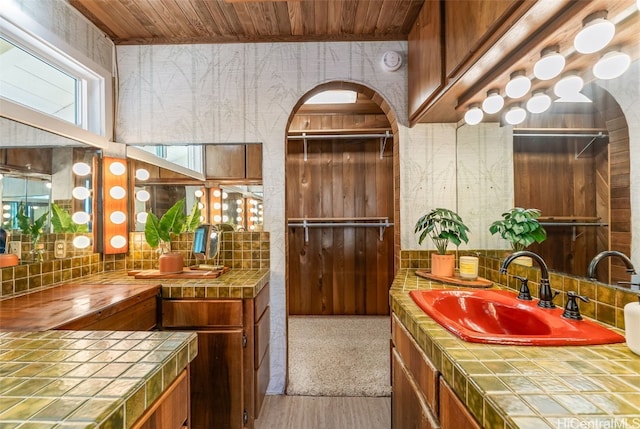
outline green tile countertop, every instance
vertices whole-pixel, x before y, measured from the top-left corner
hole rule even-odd
[[[212,299],[219,298],[254,298],[269,281],[270,269],[265,269],[247,270],[233,269],[216,278],[194,279],[167,279],[163,278],[147,279],[136,279],[125,271],[106,272],[85,277],[66,283],[71,284],[95,283],[112,284],[129,282],[134,283],[162,284],[162,298],[208,298]]]
[[[631,352],[624,343],[607,345],[560,347],[510,346],[480,344],[463,341],[447,331],[423,312],[408,295],[411,290],[424,289],[457,288],[417,277],[414,269],[400,269],[395,278],[390,293],[390,301],[392,309],[478,421],[487,429],[606,428],[640,428],[640,357]]]
[[[42,332],[0,332],[0,429],[17,428],[108,428],[112,429],[129,428],[175,379],[197,353],[197,334],[192,332],[66,331],[46,331]]]

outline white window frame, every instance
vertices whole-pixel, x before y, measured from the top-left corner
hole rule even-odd
[[[92,64],[91,69],[83,63],[92,61],[84,58],[81,62],[44,39],[25,29],[4,17],[0,16],[0,35],[10,42],[56,68],[62,70],[77,79],[78,83],[76,104],[77,112],[77,125],[15,102],[0,96],[0,116],[4,117],[74,139],[95,146],[103,147],[112,138],[110,126],[113,119],[106,106],[111,105],[111,74],[96,64]],[[40,33],[47,32],[38,27]],[[29,29],[35,25],[30,22]],[[57,44],[63,44],[59,40]],[[52,36],[51,39],[58,39]]]

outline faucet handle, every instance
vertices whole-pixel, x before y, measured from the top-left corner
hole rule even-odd
[[[568,291],[567,293],[568,299],[563,312],[562,317],[563,317],[575,320],[582,320],[582,316],[581,316],[577,302],[577,298],[585,302],[589,302],[588,297],[579,295],[573,291]]]
[[[514,275],[513,277],[519,280],[520,280],[521,283],[519,291],[517,298],[521,300],[532,300],[532,299],[528,285],[528,278],[518,276]]]

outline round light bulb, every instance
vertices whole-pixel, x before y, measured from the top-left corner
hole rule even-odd
[[[126,190],[123,187],[119,186],[113,186],[109,191],[109,195],[114,199],[118,200],[124,198],[126,194]]]
[[[526,118],[526,111],[522,107],[516,106],[509,109],[505,115],[506,122],[512,125],[516,125],[522,123]]]
[[[73,164],[72,168],[72,172],[78,176],[85,176],[91,173],[91,168],[87,163],[83,162],[77,162]]]
[[[481,122],[483,118],[483,111],[479,108],[480,107],[474,106],[470,108],[469,108],[465,114],[464,117],[466,123],[470,125],[475,125]]]
[[[136,199],[139,201],[144,202],[149,201],[150,197],[150,193],[148,191],[144,190],[140,190],[136,192]]]
[[[87,188],[83,186],[81,186],[73,188],[72,192],[72,196],[76,199],[81,200],[83,200],[89,197],[90,193],[90,192]]]
[[[135,175],[136,179],[143,181],[148,180],[150,176],[150,174],[147,170],[143,168],[139,168],[138,170],[137,168]]]
[[[222,197],[223,199],[227,199],[228,198],[228,194],[227,193],[223,191],[222,193]]]
[[[520,98],[527,94],[531,87],[531,82],[529,78],[522,74],[512,75],[511,80],[507,84],[505,88],[505,92],[508,97],[515,99]]]
[[[556,51],[550,51],[543,54],[541,58],[534,64],[533,72],[536,78],[540,80],[549,80],[554,78],[561,73],[565,66],[565,58]]]
[[[599,51],[609,44],[615,35],[615,26],[612,22],[601,17],[588,21],[574,38],[574,47],[579,53],[586,54],[590,54]]]
[[[223,215],[222,219],[224,223],[228,222],[229,219],[227,215]]]
[[[90,218],[89,214],[84,211],[79,211],[72,214],[72,220],[74,223],[82,225],[82,224],[86,224],[89,222]]]
[[[217,202],[213,204],[214,209],[219,210],[221,208],[221,204],[218,202]]]
[[[88,247],[91,243],[90,238],[86,236],[76,236],[73,240],[72,242],[74,247],[79,249],[83,249]]]
[[[223,203],[222,206],[222,210],[226,211],[227,209],[228,211],[228,205],[227,203]]]
[[[205,206],[202,202],[198,202],[197,205],[198,209],[202,210],[206,207]]]
[[[109,167],[109,171],[114,175],[119,176],[124,174],[126,170],[126,169],[125,165],[121,162],[117,161],[111,163]]]
[[[221,216],[219,215],[215,215],[214,217],[214,221],[216,222],[220,222],[221,220]]]
[[[52,188],[52,184],[51,182],[47,182],[46,181],[45,186],[47,189],[51,189]]]
[[[115,224],[121,224],[125,222],[126,220],[126,215],[124,212],[120,211],[115,211],[111,213],[109,219],[110,217],[111,222]]]
[[[570,98],[576,95],[582,90],[584,83],[583,79],[579,76],[575,75],[568,75],[559,80],[554,86],[554,94],[561,98]]]
[[[121,235],[114,235],[110,240],[110,242],[111,246],[117,249],[123,248],[126,245],[127,241],[125,237]]]
[[[242,203],[242,199],[237,199],[236,202],[237,205],[241,205]]]
[[[3,218],[8,219],[11,217],[11,214],[7,212],[6,212],[4,213],[3,214]]]
[[[549,109],[551,105],[551,99],[548,95],[543,92],[538,92],[533,94],[532,98],[528,100],[526,106],[527,110],[531,113],[537,114],[538,113],[542,113]]]
[[[237,213],[242,213],[242,208],[239,207],[236,209]]]
[[[215,191],[214,189],[213,195],[216,197],[220,197],[221,195],[221,194],[220,190],[216,189]]]
[[[236,219],[238,222],[242,221],[242,216],[237,216]]]
[[[494,114],[498,112],[503,108],[504,104],[504,98],[500,95],[498,91],[489,91],[487,98],[483,101],[482,106],[482,110],[488,114]]]
[[[200,198],[204,195],[202,190],[199,189],[194,191],[194,195],[196,198]]]
[[[631,63],[630,55],[617,51],[612,51],[607,53],[599,59],[593,67],[593,75],[600,79],[613,79],[622,75],[629,67]]]
[[[147,220],[148,214],[147,212],[140,212],[136,214],[136,220],[138,223],[145,224]]]

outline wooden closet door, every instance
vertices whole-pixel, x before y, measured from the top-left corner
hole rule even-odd
[[[288,255],[289,313],[293,315],[379,315],[388,314],[388,292],[393,276],[393,227],[384,229],[381,241],[379,227],[340,226],[338,220],[338,225],[308,229],[308,241],[305,240],[305,229],[298,227],[288,227]],[[353,140],[338,139],[308,141],[306,162],[302,140],[291,140],[288,145],[287,166],[287,216],[290,223],[296,218],[335,219],[355,219],[386,217],[393,223],[393,185],[391,144],[380,158],[380,139],[374,138]]]

